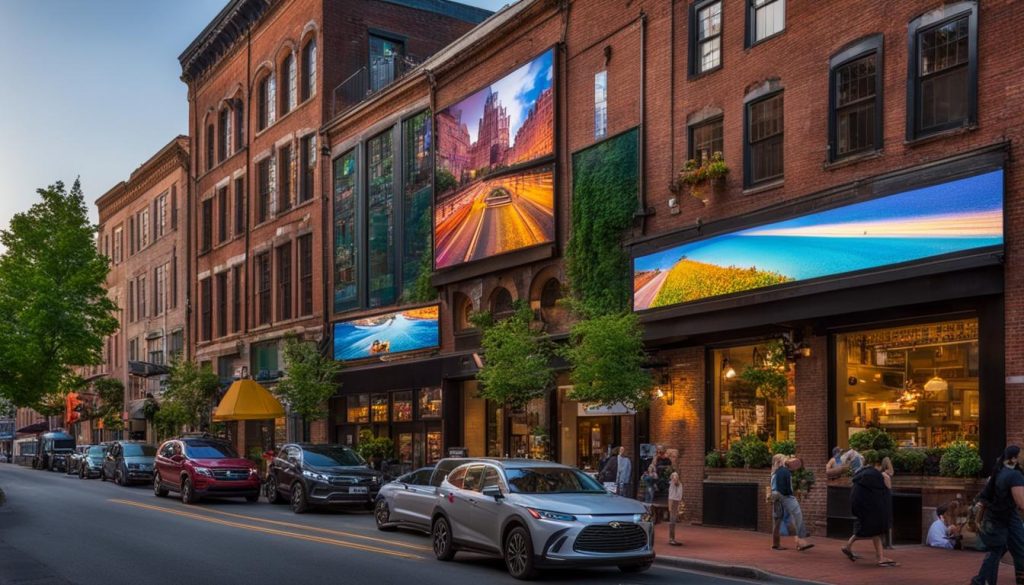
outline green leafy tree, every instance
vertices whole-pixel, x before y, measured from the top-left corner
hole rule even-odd
[[[444,169],[438,167],[435,176],[435,185],[436,193],[443,194],[454,191],[458,186],[458,181],[452,173]]]
[[[583,402],[611,405],[620,403],[635,409],[645,408],[649,404],[652,379],[643,368],[645,357],[638,318],[632,313],[611,313],[582,320],[574,325],[571,332],[569,345],[563,349],[563,355],[573,366],[571,377],[573,388],[569,395],[571,399]]]
[[[788,389],[787,364],[785,347],[780,340],[774,340],[763,346],[763,355],[761,361],[744,369],[739,378],[754,388],[758,396],[764,399],[773,400],[782,400],[786,398]]]
[[[303,341],[296,338],[291,338],[286,341],[284,349],[284,359],[286,374],[273,388],[273,392],[288,405],[291,413],[302,416],[303,422],[303,434],[308,436],[307,427],[309,422],[325,418],[327,414],[325,404],[337,389],[336,378],[343,368],[342,364],[322,354],[314,343]]]
[[[209,367],[201,366],[190,360],[178,360],[171,363],[166,388],[157,418],[161,423],[177,423],[178,427],[187,426],[194,430],[203,430],[209,427],[213,406],[213,402],[218,393],[220,386],[219,378]]]
[[[120,380],[113,378],[102,378],[93,382],[92,386],[99,398],[101,403],[100,409],[102,412],[101,416],[107,417],[112,414],[116,414],[119,421],[120,416],[124,409],[124,385]]]
[[[0,260],[0,330],[0,394],[20,406],[53,406],[52,399],[42,404],[44,397],[66,394],[75,381],[71,366],[100,364],[103,339],[114,332],[118,325],[113,313],[117,306],[106,296],[105,281],[109,270],[108,259],[98,253],[95,243],[96,228],[89,221],[84,197],[77,179],[69,192],[61,181],[38,191],[42,200],[28,210],[13,217],[7,230],[0,231],[0,242],[5,250]]]
[[[521,408],[531,400],[544,396],[554,380],[554,372],[549,364],[553,353],[551,342],[544,333],[531,327],[533,312],[527,304],[520,301],[515,304],[513,314],[504,319],[495,321],[489,313],[479,313],[473,316],[473,323],[483,331],[481,346],[484,353],[484,365],[476,375],[481,384],[480,396],[511,408]]]

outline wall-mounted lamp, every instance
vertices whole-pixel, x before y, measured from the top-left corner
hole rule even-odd
[[[732,367],[728,358],[724,358],[722,364],[722,374],[724,378],[728,379],[732,379],[736,377],[736,370]]]

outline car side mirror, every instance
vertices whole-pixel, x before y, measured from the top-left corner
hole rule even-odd
[[[504,497],[499,486],[491,485],[483,488],[481,492],[483,496],[490,497],[494,498],[495,501],[499,501],[504,498]]]
[[[170,460],[175,462],[178,463],[182,462],[185,458],[181,455],[179,454],[175,454],[170,457]]]

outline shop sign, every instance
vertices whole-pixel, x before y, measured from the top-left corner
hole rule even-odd
[[[0,420],[0,441],[10,441],[14,439],[14,431],[15,421],[10,419]]]
[[[468,449],[465,447],[449,447],[447,451],[447,456],[453,458],[464,458],[468,457]]]
[[[1003,170],[990,172],[724,234],[715,235],[634,259],[634,310],[640,311],[769,287],[785,287],[797,282],[997,247],[1003,245]]]
[[[612,405],[604,405],[593,403],[578,403],[578,416],[598,416],[621,415],[632,415],[637,412],[620,403]]]

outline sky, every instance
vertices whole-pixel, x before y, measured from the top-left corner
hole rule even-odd
[[[187,88],[181,80],[178,56],[227,2],[219,0],[0,0],[0,71],[4,72],[0,90],[0,185],[0,229],[6,229],[12,216],[38,201],[36,190],[62,179],[68,186],[79,176],[92,216],[96,222],[95,200],[179,134],[187,134]],[[494,11],[512,0],[463,0],[467,3]]]

